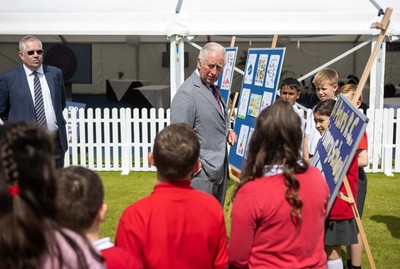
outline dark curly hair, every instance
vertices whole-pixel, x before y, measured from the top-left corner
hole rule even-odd
[[[72,238],[63,231],[55,221],[55,208],[54,201],[56,192],[55,181],[55,170],[53,156],[54,147],[53,140],[47,132],[33,125],[26,123],[11,123],[0,128],[0,250],[0,268],[41,268],[44,257],[49,254],[54,263],[62,267],[63,263],[62,251],[56,239],[55,232],[57,231],[66,241],[76,253],[78,263],[76,268],[88,268],[82,251]],[[97,254],[93,253],[94,257],[101,259]]]

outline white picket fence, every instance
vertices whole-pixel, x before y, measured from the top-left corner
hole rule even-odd
[[[69,149],[66,154],[65,161],[66,166],[71,165],[81,165],[99,171],[119,171],[123,174],[127,174],[131,171],[155,171],[155,168],[150,166],[147,157],[151,149],[156,134],[169,124],[170,110],[158,109],[136,109],[127,108],[99,109],[81,109],[64,110],[64,115],[67,121],[69,140]],[[369,153],[369,165],[365,170],[372,173],[383,172],[388,175],[400,172],[400,109],[396,115],[393,109],[367,110],[368,124],[367,129]]]
[[[81,165],[97,171],[121,171],[122,174],[127,174],[131,171],[155,171],[155,168],[149,165],[147,156],[151,149],[156,134],[169,124],[170,111],[162,109],[157,110],[153,108],[149,110],[145,109],[118,108],[108,109],[92,108],[86,109],[73,109],[69,111],[65,110],[64,115],[67,120],[67,127],[69,139],[69,149],[66,154],[65,159],[65,165]]]

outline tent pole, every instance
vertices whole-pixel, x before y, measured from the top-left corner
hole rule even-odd
[[[179,87],[184,81],[184,47],[183,36],[175,35],[170,37],[170,82],[171,88],[170,90],[171,102],[177,91]]]
[[[369,95],[369,108],[374,110],[377,109],[382,109],[383,107],[384,87],[385,67],[386,43],[384,42],[380,44],[380,48],[377,53],[376,59],[373,63],[370,72]],[[371,48],[373,50],[378,40],[378,37],[373,37],[373,42]]]

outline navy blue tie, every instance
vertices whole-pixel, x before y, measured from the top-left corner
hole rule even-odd
[[[34,90],[35,108],[36,118],[38,126],[43,128],[47,128],[46,118],[44,106],[42,91],[40,81],[38,75],[39,74],[35,71],[33,72],[34,78]]]

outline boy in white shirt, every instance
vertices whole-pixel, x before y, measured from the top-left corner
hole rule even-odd
[[[282,99],[291,103],[293,107],[293,110],[297,113],[301,120],[301,129],[304,135],[305,127],[305,122],[304,111],[296,105],[296,102],[299,98],[301,94],[300,89],[300,84],[298,80],[294,78],[288,78],[284,79],[281,86],[280,95]]]
[[[320,101],[323,101],[329,99],[336,99],[336,92],[338,89],[338,82],[339,78],[338,73],[334,70],[329,68],[325,68],[316,73],[312,82],[316,89],[316,94]],[[303,144],[303,156],[305,160],[309,163],[311,162],[311,159],[315,152],[316,147],[321,137],[321,135],[317,130],[315,125],[313,113],[312,112],[310,116],[307,120],[304,137]]]

